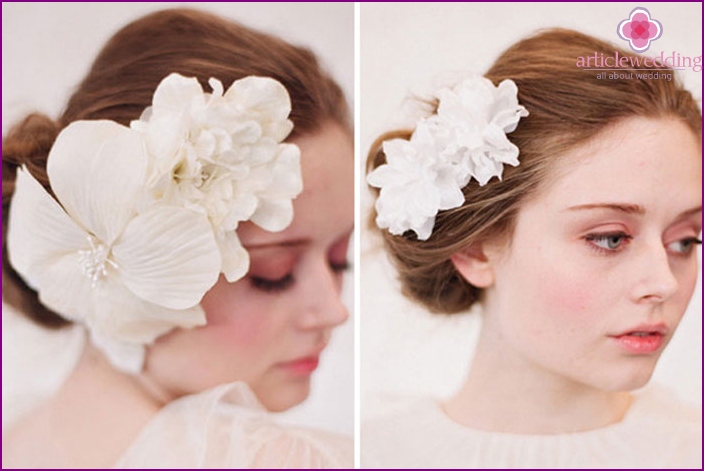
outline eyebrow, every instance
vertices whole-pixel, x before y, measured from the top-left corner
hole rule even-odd
[[[303,237],[299,238],[287,240],[258,243],[252,244],[242,244],[246,250],[256,249],[277,248],[299,247],[309,245],[314,241],[310,238]],[[337,242],[350,236],[354,229],[354,225],[336,241]]]
[[[641,215],[645,213],[645,208],[637,204],[617,203],[598,203],[596,204],[590,204],[578,205],[567,208],[567,210],[573,211],[584,210],[596,210],[603,209],[623,212],[627,214],[634,214]]]
[[[635,204],[619,203],[598,203],[596,204],[588,204],[573,206],[566,209],[571,211],[586,210],[596,210],[603,209],[622,212],[628,214],[644,215],[645,209],[643,206]],[[698,213],[701,213],[702,209],[702,205],[684,211],[675,218],[675,222]]]
[[[701,213],[702,209],[702,205],[699,206],[683,212],[679,215],[677,216],[676,221],[677,221],[681,220],[698,213]]]
[[[296,239],[280,241],[275,241],[262,243],[258,244],[244,245],[245,249],[250,250],[262,249],[278,247],[298,247],[310,244],[311,240],[304,238]]]

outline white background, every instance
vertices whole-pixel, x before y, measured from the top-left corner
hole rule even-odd
[[[701,3],[592,3],[366,4],[361,4],[361,154],[364,161],[370,145],[378,135],[408,121],[402,117],[401,104],[410,92],[423,93],[437,76],[448,71],[467,70],[483,74],[502,51],[518,40],[542,28],[559,27],[572,28],[628,48],[616,35],[617,24],[637,6],[645,7],[663,26],[663,36],[653,43],[646,55],[657,56],[664,50],[667,56],[674,50],[682,55],[701,56]],[[366,230],[362,220],[361,284],[361,371],[362,417],[374,415],[383,407],[383,399],[390,394],[427,394],[446,397],[461,384],[470,362],[480,318],[471,314],[448,317],[430,315],[400,296],[393,269],[389,265],[377,239]],[[679,330],[661,359],[653,380],[672,386],[688,401],[701,404],[702,391],[701,306],[701,273],[697,290]],[[701,104],[701,74],[689,71],[684,76],[686,85]],[[362,180],[362,215],[368,214],[372,199]]]
[[[354,58],[354,8],[352,3],[336,4],[204,3],[71,3],[58,4],[37,3],[2,3],[2,122],[3,136],[12,124],[31,111],[40,111],[56,119],[73,90],[77,86],[105,41],[123,25],[149,12],[176,6],[186,6],[216,13],[262,31],[274,34],[297,45],[304,45],[316,52],[323,63],[344,89],[349,101],[353,104]],[[337,330],[321,361],[321,366],[314,376],[313,391],[308,402],[282,415],[286,420],[352,434],[354,429],[354,363],[353,348],[354,338],[353,319]],[[347,275],[344,298],[352,310],[352,273]]]

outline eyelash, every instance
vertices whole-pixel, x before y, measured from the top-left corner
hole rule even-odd
[[[620,252],[628,243],[633,237],[623,232],[611,232],[613,233],[593,234],[588,234],[585,238],[589,243],[589,247],[604,255],[613,255]],[[620,244],[616,247],[611,248],[598,245],[598,242],[604,242],[609,243],[610,239],[615,239],[617,238],[626,242]]]
[[[295,281],[293,274],[290,273],[279,279],[271,280],[266,278],[253,276],[249,277],[251,283],[254,288],[267,293],[274,293],[284,291],[292,286]],[[345,261],[341,263],[330,263],[330,268],[334,273],[339,274],[349,269],[350,265],[348,261]]]
[[[286,290],[295,282],[292,274],[288,274],[278,280],[272,280],[265,278],[253,276],[250,276],[250,282],[254,288],[264,292],[278,292]]]
[[[678,255],[686,256],[693,252],[695,245],[702,245],[702,240],[695,237],[688,238],[676,241],[668,245],[670,246],[675,243],[684,244],[689,244],[688,247],[681,251],[674,251]]]
[[[340,263],[330,263],[330,267],[332,271],[339,274],[349,270],[350,266],[350,262],[346,260]]]
[[[633,238],[633,237],[623,232],[612,232],[614,233],[594,234],[588,234],[585,238],[589,243],[590,248],[604,255],[614,255],[621,252]],[[684,250],[678,251],[671,251],[676,255],[683,256],[687,256],[692,253],[694,245],[701,245],[703,241],[695,237],[689,237],[668,244],[668,250],[674,244],[689,244]],[[596,242],[605,242],[609,245],[610,239],[616,239],[623,240],[616,247],[610,248],[601,246]]]

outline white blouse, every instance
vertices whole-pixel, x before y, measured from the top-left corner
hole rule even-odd
[[[117,468],[351,468],[354,464],[352,439],[327,432],[279,424],[262,406],[246,384],[240,382],[217,387],[205,392],[181,398],[168,404],[145,427],[115,466]]]
[[[576,433],[549,435],[527,435],[479,431],[456,423],[446,416],[437,401],[425,398],[414,401],[389,415],[378,417],[363,424],[361,439],[361,461],[364,468],[613,468],[702,468],[702,409],[682,404],[667,390],[653,386],[634,394],[635,398],[625,417],[621,422],[596,430]]]

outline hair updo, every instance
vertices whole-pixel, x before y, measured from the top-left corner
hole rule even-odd
[[[3,193],[3,299],[29,317],[49,327],[58,327],[69,323],[41,304],[35,291],[29,288],[10,265],[6,245],[8,209],[13,195],[17,168],[25,164],[33,176],[51,193],[46,171],[46,163],[49,152],[59,132],[74,121],[108,119],[126,125],[138,118],[146,107],[150,106],[154,92],[161,80],[173,72],[189,77],[196,77],[205,91],[211,91],[208,81],[211,76],[221,81],[226,90],[235,80],[251,75],[270,77],[282,83],[289,93],[292,109],[289,118],[294,122],[294,128],[288,140],[317,131],[327,121],[332,121],[350,131],[351,125],[347,104],[340,88],[322,68],[311,51],[214,15],[190,9],[174,9],[149,14],[123,27],[105,45],[95,60],[89,72],[71,98],[57,122],[41,114],[32,114],[13,127],[3,139],[2,159]]]
[[[463,189],[465,201],[461,207],[438,212],[432,234],[426,242],[418,240],[413,230],[397,237],[381,229],[385,247],[398,271],[404,294],[435,312],[450,314],[466,310],[480,298],[481,290],[468,283],[454,267],[451,258],[457,252],[489,239],[510,240],[521,204],[541,189],[550,176],[554,161],[561,155],[583,144],[620,120],[636,116],[655,118],[672,117],[679,119],[701,140],[701,112],[691,94],[673,77],[673,81],[657,79],[622,78],[603,80],[577,66],[578,58],[596,54],[627,56],[634,55],[608,43],[578,32],[562,29],[551,29],[520,41],[509,48],[499,57],[485,75],[495,86],[505,79],[512,79],[518,87],[518,100],[530,113],[508,137],[520,150],[518,167],[504,166],[502,180],[493,179],[483,187],[473,180]],[[383,141],[395,138],[410,139],[414,130],[398,130],[386,133],[377,138],[369,152],[367,166],[368,172],[387,162],[382,147]],[[670,68],[653,66],[652,70],[673,73]],[[632,69],[621,70],[627,78]],[[377,230],[374,220],[374,213],[370,225]],[[437,103],[429,103],[433,110],[437,109]]]

